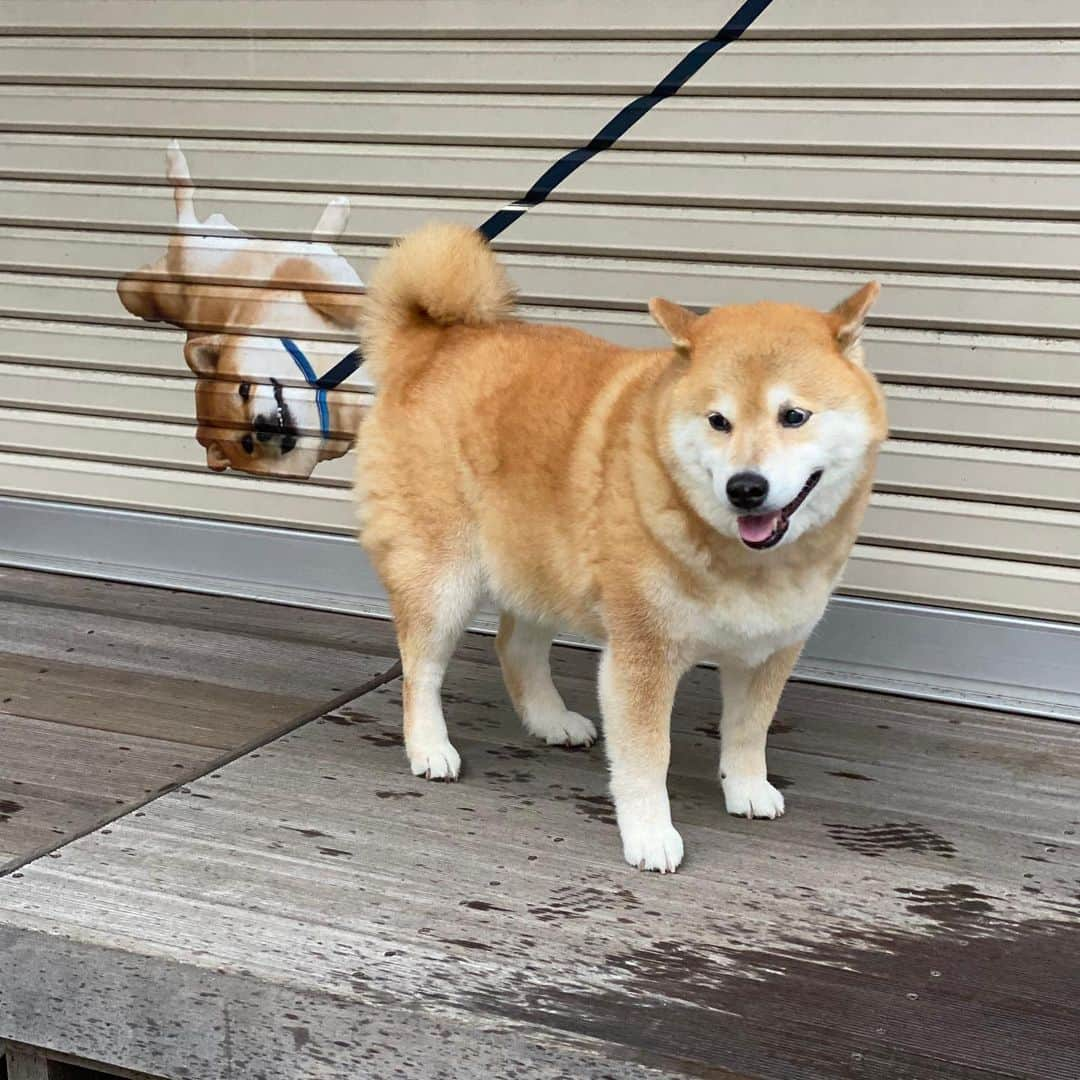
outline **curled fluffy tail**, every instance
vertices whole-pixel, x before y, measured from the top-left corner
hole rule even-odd
[[[513,290],[489,245],[478,232],[464,225],[430,224],[401,239],[378,264],[369,283],[360,333],[369,373],[377,386],[397,377],[406,377],[430,357],[430,342],[420,342],[416,332],[428,328],[458,324],[472,326],[491,325],[510,314],[514,300]]]

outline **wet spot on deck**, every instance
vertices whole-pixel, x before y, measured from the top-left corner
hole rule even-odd
[[[615,908],[629,910],[641,907],[641,902],[630,889],[623,887],[604,889],[591,886],[562,886],[554,890],[547,903],[529,907],[528,912],[542,922],[583,919],[597,911],[609,911]]]
[[[575,797],[574,802],[575,808],[581,813],[592,820],[608,825],[616,825],[614,806],[610,797],[603,795],[586,796],[580,795]]]
[[[993,897],[983,893],[974,885],[966,883],[953,883],[939,888],[901,888],[896,891],[907,900],[907,909],[914,914],[922,915],[944,926],[953,928],[970,925],[972,921],[991,914],[994,910]]]
[[[280,826],[286,830],[295,832],[307,838],[321,838],[330,835],[316,829],[308,829],[285,825]]]
[[[499,747],[486,750],[486,753],[502,760],[523,760],[535,758],[537,755],[537,751],[527,748],[521,747]]]
[[[825,823],[825,827],[834,841],[846,849],[868,857],[879,857],[893,851],[899,850],[938,855],[944,858],[952,858],[956,853],[955,846],[948,840],[922,824],[914,822],[887,822],[877,825],[858,825],[838,823]]]
[[[404,747],[404,741],[403,736],[400,732],[388,730],[381,730],[372,732],[361,732],[360,738],[372,745],[382,748],[387,747]]]

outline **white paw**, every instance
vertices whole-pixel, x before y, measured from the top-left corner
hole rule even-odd
[[[785,811],[784,797],[773,785],[763,778],[751,778],[728,775],[721,780],[727,812],[737,816],[774,819],[783,815]]]
[[[597,730],[593,721],[575,712],[564,710],[560,713],[544,715],[538,717],[529,715],[526,726],[531,733],[544,740],[549,745],[580,746],[589,747],[597,741]]]
[[[643,870],[674,873],[683,859],[684,847],[680,833],[670,823],[662,825],[620,826],[623,843],[624,857],[629,864]]]
[[[434,742],[429,746],[409,746],[408,751],[411,771],[415,775],[431,780],[441,780],[452,781],[457,779],[460,772],[461,760],[459,754],[449,741],[445,738],[440,742]]]

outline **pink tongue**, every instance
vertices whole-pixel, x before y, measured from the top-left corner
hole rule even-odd
[[[759,543],[765,541],[771,536],[780,517],[779,511],[763,515],[740,516],[737,520],[740,537],[746,542],[753,543]]]

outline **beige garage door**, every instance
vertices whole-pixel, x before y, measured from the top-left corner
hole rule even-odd
[[[630,343],[661,343],[643,308],[655,292],[694,306],[772,297],[829,306],[873,273],[885,286],[869,339],[871,364],[888,385],[893,429],[864,531],[843,585],[848,594],[1080,622],[1080,5],[1073,0],[1008,2],[789,0],[772,4],[745,39],[717,55],[677,97],[658,106],[616,148],[594,159],[498,240],[534,318],[571,323]],[[160,255],[174,216],[162,166],[167,141],[180,137],[200,189],[200,207],[272,239],[304,237],[331,192],[350,196],[353,217],[338,247],[363,277],[389,240],[434,215],[476,223],[525,190],[565,150],[586,141],[633,96],[649,88],[735,9],[736,3],[568,0],[540,5],[488,0],[6,0],[0,42],[0,495],[333,533],[350,533],[349,457],[322,464],[306,482],[209,473],[193,432],[193,377],[182,362],[182,333],[133,319],[117,301],[116,278]]]

